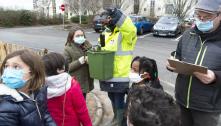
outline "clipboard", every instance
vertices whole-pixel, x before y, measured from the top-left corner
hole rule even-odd
[[[176,69],[172,72],[174,72],[182,74],[191,75],[195,72],[199,72],[202,73],[207,74],[207,72],[208,68],[203,66],[196,65],[191,63],[183,62],[185,61],[180,61],[173,59],[167,59],[171,67],[175,68]]]

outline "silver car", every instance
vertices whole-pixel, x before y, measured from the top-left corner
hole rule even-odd
[[[181,25],[178,18],[174,16],[164,16],[160,18],[156,23],[153,28],[153,35],[156,36],[175,36],[180,33],[181,33]]]

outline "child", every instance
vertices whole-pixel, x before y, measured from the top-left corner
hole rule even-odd
[[[30,51],[26,50],[20,50],[12,53],[6,56],[4,60],[0,69],[2,82],[3,82],[0,86],[0,120],[1,124],[0,125],[7,126],[56,126],[50,115],[47,110],[47,106],[46,102],[47,98],[47,89],[45,85],[44,87],[45,80],[44,67],[42,61],[39,56]]]
[[[45,65],[47,77],[46,80],[46,84],[48,87],[48,108],[53,118],[58,126],[92,126],[92,125],[88,112],[86,105],[79,83],[73,78],[65,71],[65,61],[64,57],[60,54],[56,53],[50,53],[42,57]]]
[[[160,83],[158,76],[158,71],[156,61],[153,59],[152,59],[145,57],[141,57],[137,56],[132,60],[131,67],[131,71],[129,75],[130,81],[132,84],[133,85],[140,84],[144,84],[154,88],[160,89],[164,89],[163,88]]]
[[[180,126],[180,111],[178,106],[173,99],[174,98],[161,90],[156,89],[148,86],[142,85],[135,85],[130,91],[128,97],[129,99],[127,119],[127,126]]]

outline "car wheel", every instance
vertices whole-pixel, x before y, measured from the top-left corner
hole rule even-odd
[[[139,32],[139,33],[141,36],[144,32],[144,28],[142,27]]]

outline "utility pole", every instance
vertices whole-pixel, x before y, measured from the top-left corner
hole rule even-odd
[[[53,18],[57,17],[56,16],[56,4],[55,0],[52,0],[52,4],[53,14]]]
[[[79,0],[79,22],[81,25],[81,0]]]

